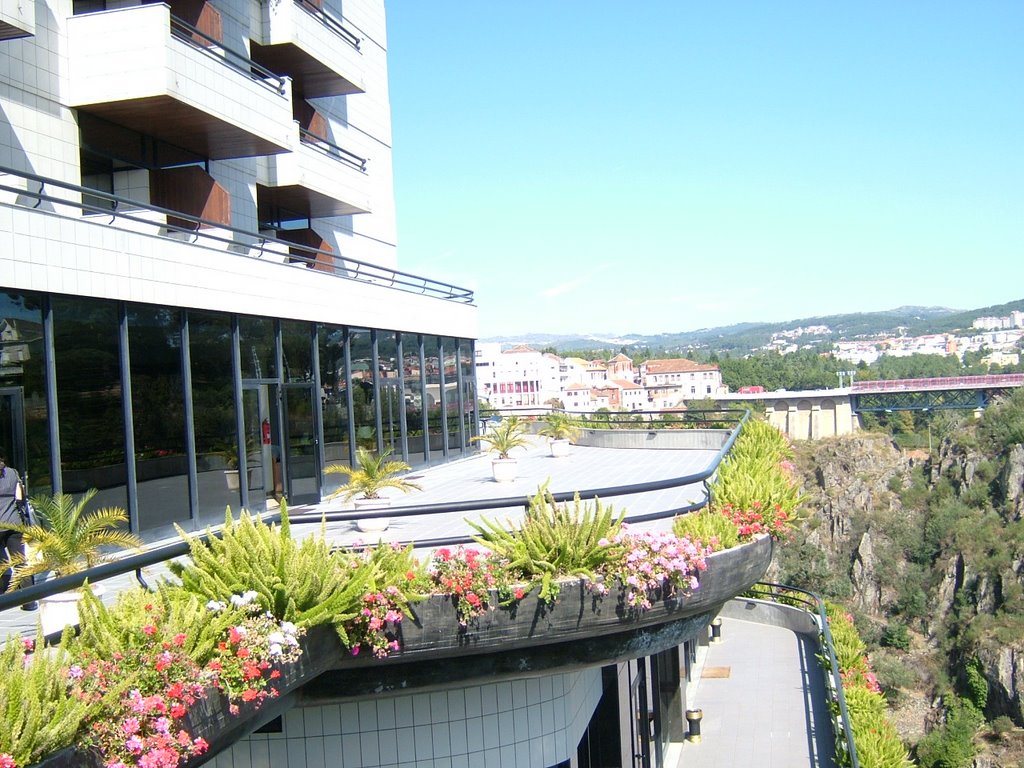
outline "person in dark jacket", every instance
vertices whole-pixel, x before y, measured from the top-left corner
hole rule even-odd
[[[6,592],[10,585],[13,570],[4,566],[13,553],[25,554],[24,541],[20,532],[2,528],[3,524],[26,524],[30,522],[29,506],[24,496],[24,490],[19,476],[16,470],[6,464],[6,457],[0,452],[0,556],[3,560],[0,565],[4,569],[0,575],[0,593]],[[24,605],[23,610],[32,610],[37,606],[34,602]]]

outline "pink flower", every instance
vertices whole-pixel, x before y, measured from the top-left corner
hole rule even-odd
[[[12,756],[6,753],[0,753],[0,768],[17,768],[17,765]]]
[[[139,754],[143,748],[143,741],[136,735],[131,735],[124,743],[125,749],[132,754]]]
[[[129,717],[122,723],[122,729],[125,735],[128,736],[138,733],[140,726],[138,718],[133,717]]]

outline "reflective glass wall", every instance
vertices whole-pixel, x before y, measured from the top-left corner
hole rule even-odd
[[[0,290],[0,450],[29,481],[31,493],[98,491],[96,504],[125,508],[133,528],[150,538],[171,533],[172,522],[193,529],[222,520],[225,507],[263,511],[287,498],[292,505],[316,501],[337,487],[340,476],[323,473],[330,463],[352,463],[356,446],[389,451],[415,466],[441,462],[464,453],[474,429],[472,343],[464,339],[75,297]]]

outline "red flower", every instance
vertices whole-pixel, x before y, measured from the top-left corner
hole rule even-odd
[[[258,694],[256,690],[250,689],[246,689],[241,696],[242,700],[248,702],[253,700],[257,698]]]
[[[148,636],[152,636],[157,632],[157,628],[152,625],[147,625],[142,628],[142,631]]]

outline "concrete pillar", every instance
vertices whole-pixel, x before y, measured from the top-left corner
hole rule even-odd
[[[816,401],[812,405],[810,416],[810,438],[814,440],[818,439],[822,436],[821,414],[822,411],[820,401]],[[832,436],[832,434],[824,435],[825,436]],[[828,431],[833,433],[833,430]]]
[[[799,424],[800,420],[796,403],[789,405],[787,414],[786,433],[791,439],[805,439],[805,436],[798,434]]]

